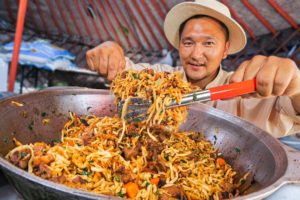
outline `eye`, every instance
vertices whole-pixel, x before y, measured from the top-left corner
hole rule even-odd
[[[205,41],[204,44],[206,46],[214,46],[215,44],[215,42],[213,41]]]
[[[193,42],[191,41],[185,41],[183,42],[184,46],[188,47],[193,45]]]

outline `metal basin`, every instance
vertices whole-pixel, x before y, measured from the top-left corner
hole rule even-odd
[[[56,139],[60,138],[60,131],[67,119],[69,110],[80,115],[93,114],[99,116],[112,116],[115,112],[115,106],[112,98],[108,91],[102,90],[71,88],[60,88],[47,90],[9,98],[0,102],[0,167],[10,182],[25,199],[113,199],[113,197],[95,194],[71,188],[45,180],[22,170],[11,164],[3,158],[14,146],[12,139],[14,136],[23,143],[31,143],[39,141],[50,142]],[[238,173],[238,177],[250,170],[254,175],[254,181],[251,187],[247,190],[245,195],[241,196],[235,199],[260,199],[269,195],[283,185],[289,183],[300,183],[300,153],[293,149],[281,144],[274,138],[264,131],[241,119],[219,110],[214,109],[205,105],[199,104],[191,107],[186,123],[181,126],[181,130],[188,130],[201,132],[222,152],[224,157],[233,167]],[[45,116],[50,119],[50,123],[43,125],[42,120]],[[24,106],[19,107],[12,103],[12,101],[21,102]]]

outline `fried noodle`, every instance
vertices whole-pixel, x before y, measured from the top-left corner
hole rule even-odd
[[[238,195],[238,188],[241,183],[234,183],[236,172],[220,156],[217,149],[199,133],[193,132],[178,132],[178,126],[186,119],[187,108],[183,107],[168,109],[164,108],[173,98],[180,103],[182,95],[198,89],[183,81],[181,73],[155,73],[151,70],[144,70],[140,72],[126,71],[119,75],[112,84],[112,90],[116,97],[116,102],[133,97],[150,98],[153,103],[148,111],[148,117],[145,121],[129,124],[123,119],[117,117],[78,116],[74,113],[70,113],[70,117],[62,129],[60,141],[52,145],[41,142],[23,145],[15,139],[16,147],[5,156],[11,163],[40,177],[75,188],[112,196],[141,199],[222,199],[225,193],[232,195]]]

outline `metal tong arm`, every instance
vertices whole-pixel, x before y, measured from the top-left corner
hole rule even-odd
[[[169,107],[183,106],[191,104],[195,102],[203,102],[212,100],[227,99],[246,94],[252,93],[256,91],[256,81],[255,79],[253,80],[249,80],[241,82],[214,87],[210,88],[206,90],[199,91],[185,95],[182,98],[181,103],[177,104],[176,100],[172,101],[168,106]]]

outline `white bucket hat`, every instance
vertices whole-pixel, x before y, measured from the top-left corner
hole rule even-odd
[[[179,28],[181,24],[191,17],[197,15],[204,15],[209,16],[218,20],[222,22],[228,28],[229,34],[229,39],[230,45],[228,54],[233,54],[238,52],[242,50],[245,46],[247,42],[246,34],[241,26],[232,18],[228,7],[221,3],[215,0],[196,0],[193,2],[185,2],[178,4],[171,9],[168,13],[165,19],[164,26],[164,31],[167,38],[170,43],[178,50],[179,44]]]

